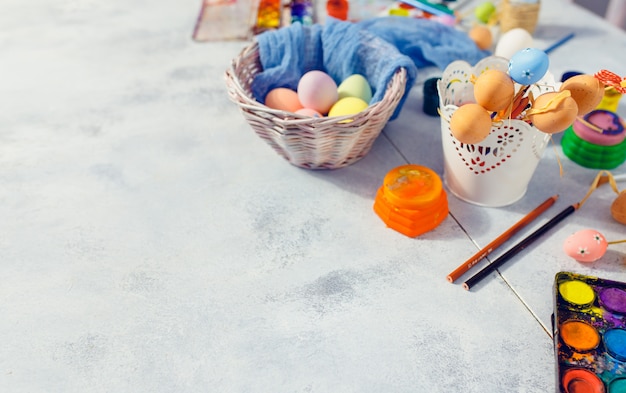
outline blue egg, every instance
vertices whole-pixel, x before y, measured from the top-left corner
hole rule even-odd
[[[528,85],[533,84],[540,80],[546,73],[549,67],[549,62],[548,55],[542,50],[534,48],[526,48],[515,53],[510,59],[508,69],[510,77],[516,82],[523,85]]]

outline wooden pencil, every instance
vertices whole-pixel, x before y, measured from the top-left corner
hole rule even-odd
[[[486,246],[481,249],[447,276],[447,280],[452,283],[462,275],[468,271],[480,261],[511,238],[514,234],[531,222],[555,203],[558,198],[558,195],[553,195],[538,206],[503,233],[496,238]]]
[[[575,203],[577,204],[570,205],[534,232],[529,235],[510,249],[504,254],[477,273],[469,279],[463,284],[464,289],[469,290],[476,284],[507,261],[520,252],[550,229],[577,210],[581,203]]]

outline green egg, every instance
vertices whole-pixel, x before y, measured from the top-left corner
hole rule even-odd
[[[474,12],[475,16],[479,21],[483,23],[487,23],[496,10],[496,8],[493,3],[487,1],[481,4],[475,8]]]
[[[363,75],[357,74],[353,74],[348,77],[342,81],[338,88],[339,99],[347,97],[354,97],[359,98],[367,103],[371,102],[372,94],[372,90],[370,85],[367,80]]]

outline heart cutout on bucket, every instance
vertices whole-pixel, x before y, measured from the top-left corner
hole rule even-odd
[[[450,131],[450,137],[457,153],[468,169],[476,174],[484,173],[494,169],[503,164],[522,145],[524,134],[520,128],[504,125],[496,127],[494,126],[496,139],[494,145],[476,144],[469,144],[463,143],[455,139]]]

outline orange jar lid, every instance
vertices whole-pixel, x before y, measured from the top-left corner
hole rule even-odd
[[[443,190],[442,182],[438,175],[431,169],[424,166],[409,164],[395,168],[388,172],[383,181],[383,192],[386,199],[393,205],[398,208],[407,209],[423,209],[428,207],[437,202]]]

